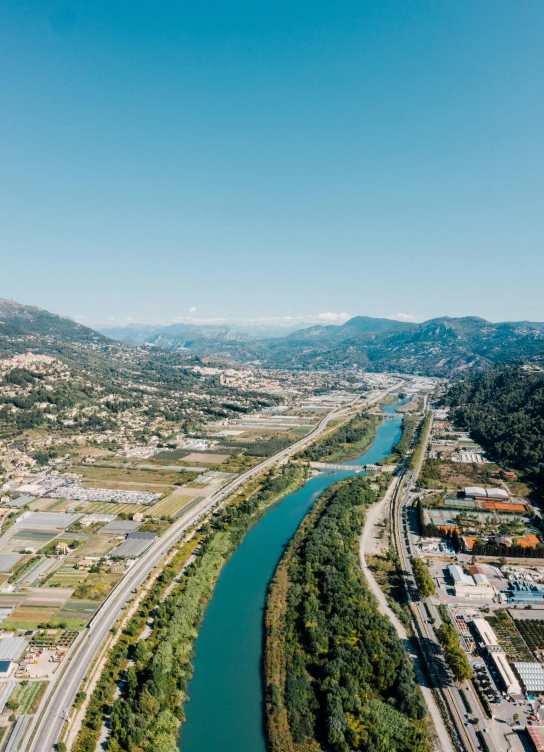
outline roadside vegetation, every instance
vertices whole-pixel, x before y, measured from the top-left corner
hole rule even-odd
[[[422,720],[425,715],[425,705],[414,678],[412,664],[390,621],[380,613],[359,569],[358,541],[365,519],[365,510],[385,492],[387,477],[357,476],[335,484],[322,494],[297,531],[278,567],[269,589],[265,619],[266,625],[265,670],[267,727],[270,749],[274,752],[305,752],[320,749],[336,752],[371,749],[381,752],[392,750],[423,750],[428,748],[428,741]]]
[[[365,452],[375,438],[376,430],[381,420],[380,416],[372,415],[366,411],[356,416],[343,426],[339,428],[332,434],[323,439],[312,444],[297,456],[304,460],[319,462],[339,462],[354,458]]]
[[[456,681],[461,682],[472,678],[472,670],[465,653],[459,645],[459,635],[452,623],[444,623],[435,631],[443,648],[446,661],[453,674]]]
[[[394,546],[390,545],[388,549],[381,554],[373,555],[366,555],[366,560],[380,588],[384,592],[390,608],[408,631],[411,627],[412,615],[406,599],[402,578],[400,559]]]
[[[419,430],[418,439],[416,446],[408,462],[408,468],[411,470],[415,469],[425,449],[425,439],[431,420],[431,413],[428,413]]]
[[[108,748],[109,752],[176,752],[179,727],[184,720],[183,704],[187,699],[186,690],[192,671],[193,643],[222,567],[241,542],[246,532],[258,519],[268,505],[301,486],[305,478],[305,469],[301,464],[288,463],[278,472],[270,472],[251,496],[242,495],[232,504],[214,515],[203,532],[199,555],[188,568],[182,581],[157,608],[160,592],[154,587],[136,617],[130,622],[113,651],[89,706],[84,726],[73,752],[94,752],[103,722],[105,710],[111,706],[111,735]],[[153,628],[148,639],[139,639],[147,619],[155,609]],[[169,566],[159,579],[166,577],[169,582],[178,571],[182,563],[177,556],[177,567]],[[114,700],[114,693],[126,668],[122,695]],[[134,663],[127,667],[129,657]]]
[[[436,590],[434,582],[431,577],[428,569],[423,560],[417,557],[412,557],[411,562],[417,587],[422,598],[426,598],[436,593]]]

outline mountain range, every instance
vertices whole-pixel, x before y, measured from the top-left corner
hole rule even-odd
[[[444,376],[485,368],[493,364],[519,358],[540,358],[544,353],[544,323],[526,321],[493,323],[479,317],[437,318],[417,324],[358,315],[341,325],[316,325],[300,329],[283,336],[256,336],[248,329],[225,325],[174,324],[162,327],[133,325],[99,332],[42,309],[0,299],[0,353],[22,352],[28,350],[75,358],[100,359],[103,368],[105,359],[115,360],[116,366],[130,353],[145,352],[156,361],[172,365],[178,357],[184,362],[191,356],[208,356],[243,363],[255,363],[266,367],[314,369],[356,365],[376,371],[398,371]]]
[[[515,358],[532,358],[544,355],[544,322],[515,322],[493,323],[479,317],[437,318],[417,324],[388,319],[357,316],[340,325],[316,325],[293,332],[286,336],[263,339],[225,327],[178,325],[152,328],[151,332],[135,326],[128,330],[102,330],[104,335],[123,339],[123,333],[141,343],[145,342],[170,349],[190,351],[196,354],[229,358],[243,362],[257,362],[266,367],[297,368],[324,368],[357,365],[374,370],[390,370],[447,376],[467,370],[480,370],[492,364]]]

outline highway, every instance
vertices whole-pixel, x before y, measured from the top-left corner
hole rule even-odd
[[[291,455],[301,450],[324,432],[331,420],[342,416],[358,404],[368,405],[378,401],[388,392],[398,388],[398,383],[369,399],[358,397],[346,405],[339,406],[326,415],[310,433],[297,442],[249,470],[203,501],[175,524],[137,561],[104,602],[91,621],[84,637],[77,645],[69,663],[67,658],[62,673],[44,698],[40,709],[29,725],[21,749],[30,752],[50,752],[54,749],[79,689],[110,630],[116,622],[127,602],[169,550],[202,516],[208,514],[238,488],[253,477]]]

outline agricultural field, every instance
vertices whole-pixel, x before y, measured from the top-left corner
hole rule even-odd
[[[517,623],[510,616],[507,611],[501,609],[494,612],[494,615],[485,617],[494,630],[500,644],[506,652],[510,661],[532,661],[533,657],[528,648],[520,633],[516,627]]]
[[[29,505],[31,509],[35,509],[40,511],[57,512],[65,512],[69,507],[74,505],[74,500],[66,499],[49,499],[46,498],[37,500]],[[34,505],[38,502],[37,506]]]
[[[6,630],[11,630],[22,629],[26,630],[31,629],[36,629],[39,625],[48,623],[55,613],[57,609],[22,605],[15,608],[8,618],[2,623],[2,628]]]
[[[34,681],[30,682],[20,682],[13,693],[12,697],[19,702],[18,713],[27,715],[35,712],[44,693],[48,682],[44,681]]]
[[[540,651],[544,650],[544,620],[522,619],[516,619],[514,622],[525,642],[531,651]]]
[[[154,505],[146,510],[145,516],[168,517],[174,517],[191,504],[191,503],[197,496],[197,492],[193,495],[187,495],[177,494],[175,493],[164,499],[160,500]]]
[[[68,564],[64,564],[56,570],[55,570],[52,576],[45,583],[47,587],[58,588],[75,588],[86,578],[86,573],[76,569],[75,566]]]
[[[120,504],[109,502],[92,502],[92,503],[79,506],[77,509],[83,511],[88,514],[111,514],[132,516],[134,513],[143,512],[152,508],[145,505],[137,504]]]
[[[47,648],[51,649],[56,646],[69,647],[77,637],[78,633],[77,631],[60,629],[55,632],[55,634],[48,634],[49,630],[40,631],[33,635],[30,641],[30,645],[31,649],[40,648]]]
[[[99,482],[108,481],[116,482],[127,481],[131,483],[146,483],[155,484],[172,485],[179,481],[184,482],[191,479],[194,475],[193,473],[181,473],[177,471],[165,470],[158,468],[153,470],[127,467],[114,467],[86,466],[72,466],[69,471],[79,474],[83,476],[82,480]]]

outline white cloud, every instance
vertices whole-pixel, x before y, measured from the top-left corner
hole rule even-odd
[[[351,318],[350,314],[345,312],[339,313],[328,312],[317,314],[317,320],[329,323],[343,323]]]
[[[93,320],[92,325],[99,328],[106,328],[114,326],[125,326],[129,324],[164,326],[175,323],[198,325],[214,325],[252,327],[270,327],[289,330],[317,324],[334,324],[339,325],[351,318],[351,314],[344,312],[326,312],[297,315],[246,317],[199,317],[194,315],[197,310],[197,306],[191,306],[188,310],[188,315],[177,316],[169,318],[142,316],[136,318],[132,316],[110,316],[101,320]]]
[[[388,319],[401,321],[406,322],[415,322],[420,320],[420,317],[414,314],[398,313],[396,314],[387,316]]]

